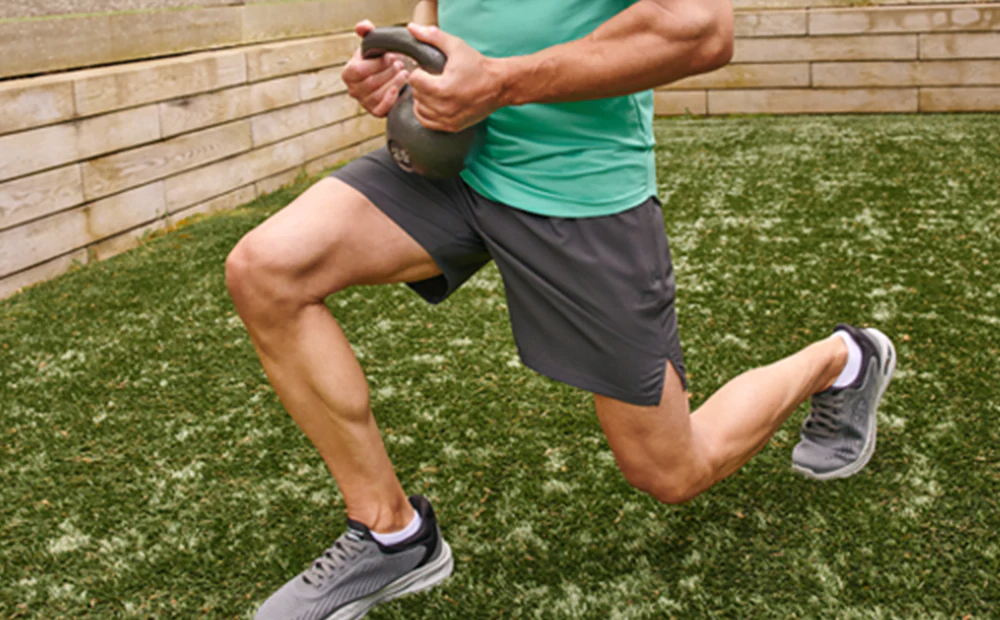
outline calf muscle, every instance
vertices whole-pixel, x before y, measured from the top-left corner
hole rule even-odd
[[[343,331],[323,302],[327,295],[352,285],[396,282],[430,277],[440,272],[427,253],[392,221],[355,190],[337,180],[327,179],[317,184],[290,205],[243,238],[226,261],[227,284],[270,381],[285,408],[317,448],[342,491],[349,515],[378,529],[389,529],[405,523],[412,511],[396,477],[370,408],[367,381]]]

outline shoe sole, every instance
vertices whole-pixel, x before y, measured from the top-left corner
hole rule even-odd
[[[871,336],[879,348],[882,359],[888,359],[888,366],[882,373],[882,382],[873,404],[873,412],[869,419],[869,427],[865,445],[859,458],[855,461],[839,469],[828,472],[820,473],[793,463],[793,470],[805,476],[816,480],[823,481],[850,477],[857,473],[867,465],[875,451],[877,435],[877,411],[883,395],[891,380],[896,366],[896,354],[894,346],[889,338],[876,328],[865,328],[864,332]]]
[[[329,616],[324,620],[355,620],[363,617],[374,607],[379,604],[409,594],[426,590],[442,582],[451,575],[453,568],[453,559],[450,547],[446,542],[442,540],[442,549],[437,559],[397,579],[378,591],[342,607]]]

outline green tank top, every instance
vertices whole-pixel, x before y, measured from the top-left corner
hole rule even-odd
[[[639,205],[657,192],[654,153],[652,90],[628,96],[581,102],[553,104],[532,104],[499,109],[486,122],[485,138],[470,156],[462,177],[475,191],[492,200],[530,212],[557,217],[592,217],[617,213]],[[586,36],[610,18],[629,7],[636,0],[439,0],[439,24],[443,31],[459,37],[486,56],[496,58],[525,55]]]

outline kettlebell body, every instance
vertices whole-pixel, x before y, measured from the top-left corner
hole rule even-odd
[[[404,85],[387,117],[386,129],[388,149],[399,166],[405,171],[418,173],[429,178],[439,179],[457,176],[464,169],[466,158],[474,146],[481,129],[481,124],[454,133],[428,129],[421,124],[415,115],[412,89]],[[437,74],[442,72],[447,61],[443,53],[436,47],[419,41],[404,27],[387,27],[374,29],[362,41],[362,55],[366,58],[374,58],[389,52],[396,52],[411,57],[425,71]]]

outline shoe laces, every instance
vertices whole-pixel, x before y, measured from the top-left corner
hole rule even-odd
[[[338,538],[331,547],[324,551],[322,555],[314,561],[310,568],[303,573],[303,579],[311,585],[317,586],[330,577],[364,551],[365,546],[361,541],[351,540],[346,534]]]
[[[833,437],[837,435],[840,425],[839,414],[842,410],[845,397],[844,391],[829,390],[812,396],[811,410],[803,425],[803,431],[815,437]]]

